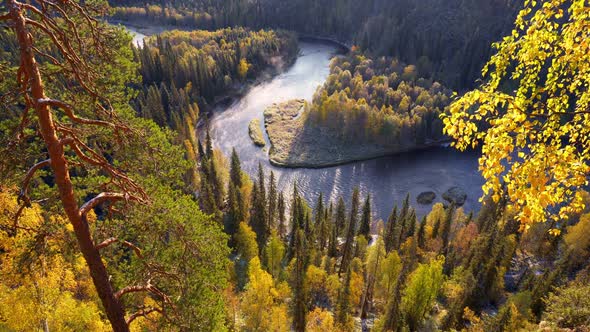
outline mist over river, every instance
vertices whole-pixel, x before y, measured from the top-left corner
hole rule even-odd
[[[300,54],[295,63],[281,74],[252,88],[243,96],[229,105],[217,107],[210,118],[210,128],[214,146],[222,151],[229,158],[232,148],[235,148],[242,162],[242,169],[256,179],[258,163],[262,163],[266,174],[273,170],[277,179],[279,190],[283,190],[289,203],[293,184],[297,180],[299,192],[313,207],[320,192],[326,197],[335,202],[341,195],[348,204],[355,186],[360,188],[362,199],[370,192],[372,199],[373,218],[386,220],[394,204],[401,204],[407,193],[411,194],[411,203],[416,209],[419,217],[429,212],[432,205],[421,205],[416,202],[416,196],[423,191],[433,191],[437,195],[435,202],[443,201],[441,195],[452,186],[460,186],[467,194],[467,199],[463,207],[467,212],[479,209],[479,200],[483,179],[478,172],[478,153],[474,151],[459,152],[449,147],[440,147],[406,153],[338,166],[319,169],[292,168],[280,168],[271,165],[268,160],[269,142],[265,132],[267,147],[263,149],[255,146],[248,135],[248,123],[256,117],[264,124],[263,113],[264,109],[271,104],[298,98],[310,100],[316,90],[326,79],[329,73],[329,61],[337,53],[337,46],[322,42],[299,42]],[[133,42],[140,47],[145,36],[163,30],[161,27],[149,28],[139,28],[127,27],[135,36]]]

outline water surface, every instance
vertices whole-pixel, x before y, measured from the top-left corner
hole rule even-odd
[[[292,67],[282,74],[269,81],[254,87],[243,97],[229,106],[217,109],[211,119],[210,125],[215,147],[220,148],[228,157],[234,147],[241,158],[243,169],[255,178],[257,174],[258,163],[261,162],[266,172],[273,170],[278,180],[278,187],[290,196],[293,183],[297,181],[300,193],[310,202],[314,204],[320,192],[334,201],[341,195],[348,202],[355,186],[359,187],[363,196],[371,193],[374,218],[386,219],[394,204],[401,204],[407,193],[411,195],[413,204],[416,208],[419,215],[427,213],[432,206],[416,204],[415,197],[422,191],[434,191],[437,195],[436,201],[442,201],[441,194],[452,186],[460,186],[467,192],[468,197],[464,207],[467,211],[478,209],[483,181],[477,170],[477,153],[471,152],[461,153],[451,148],[443,147],[402,154],[339,166],[320,169],[294,169],[273,167],[269,162],[267,149],[255,147],[248,135],[248,123],[255,118],[259,118],[263,124],[263,112],[266,107],[274,103],[300,98],[310,100],[318,86],[324,82],[329,73],[329,62],[336,51],[336,47],[323,43],[300,43],[301,55]]]

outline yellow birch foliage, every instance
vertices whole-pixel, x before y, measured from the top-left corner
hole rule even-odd
[[[445,133],[455,139],[454,146],[462,150],[481,143],[483,152],[478,166],[486,181],[483,187],[484,195],[491,195],[497,201],[503,193],[502,182],[506,185],[505,193],[518,212],[517,217],[521,223],[522,230],[528,229],[532,223],[567,219],[569,215],[582,209],[584,205],[577,189],[588,184],[590,169],[590,11],[587,0],[559,0],[537,1],[526,0],[522,11],[518,14],[513,32],[492,46],[498,51],[483,68],[484,83],[477,89],[466,93],[451,105],[449,114],[443,116]]]
[[[85,264],[81,256],[68,257],[60,251],[61,245],[70,234],[72,230],[66,227],[54,229],[52,233],[47,233],[41,226],[46,217],[52,225],[65,224],[70,225],[64,219],[57,215],[45,216],[37,204],[24,209],[18,223],[19,231],[12,237],[6,230],[13,227],[13,217],[18,208],[16,197],[7,190],[0,188],[0,250],[0,330],[19,331],[40,331],[46,329],[53,331],[110,331],[109,325],[103,318],[97,303],[97,297]]]

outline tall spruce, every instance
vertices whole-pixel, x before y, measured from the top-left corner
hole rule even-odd
[[[417,218],[415,210],[412,208],[408,216],[408,220],[406,232],[406,237],[410,237],[414,235],[416,231],[416,228]]]
[[[235,148],[232,148],[231,160],[230,173],[230,179],[233,184],[238,188],[241,188],[242,184],[242,173],[240,160],[238,155],[236,152]]]
[[[259,162],[258,182],[253,185],[251,204],[250,224],[257,236],[257,240],[260,251],[266,244],[266,242],[270,233],[270,229],[268,226],[266,214],[266,200],[264,174],[261,164]]]
[[[337,302],[336,313],[336,321],[343,326],[346,326],[350,318],[351,312],[351,277],[351,270],[349,266],[346,270],[346,275],[344,279],[344,283],[340,289],[339,289]]]
[[[338,235],[344,235],[346,224],[346,207],[344,201],[342,197],[339,197],[336,208],[335,223],[335,227]]]
[[[446,254],[447,252],[449,241],[450,239],[452,222],[455,209],[455,205],[451,204],[447,209],[446,211],[444,223],[443,223],[441,232],[442,244],[442,253]]]
[[[358,234],[364,236],[368,243],[370,239],[371,212],[370,194],[367,196],[363,207],[361,221]]]
[[[318,250],[323,251],[326,245],[327,240],[328,236],[326,226],[327,223],[325,219],[326,211],[324,207],[323,197],[323,193],[320,193],[319,197],[314,210],[314,214],[315,222],[314,221],[315,227],[317,234],[317,246]]]
[[[394,249],[397,242],[396,239],[397,238],[395,234],[398,221],[398,216],[397,205],[395,205],[391,212],[389,216],[384,234],[384,237],[386,252],[390,253],[389,252]]]
[[[277,225],[276,223],[277,207],[277,192],[276,181],[275,176],[273,171],[271,169],[269,180],[268,201],[268,206],[267,210],[268,220],[268,225],[269,229],[276,229]]]
[[[357,186],[353,192],[351,204],[351,207],[344,246],[343,249],[342,259],[339,272],[339,275],[346,271],[349,267],[350,262],[353,256],[354,243],[356,231],[358,215],[359,205],[359,190]]]
[[[235,233],[238,229],[239,223],[243,221],[243,216],[241,216],[241,211],[239,203],[238,195],[238,191],[235,185],[230,181],[228,190],[227,209],[225,216],[225,220],[224,224],[225,232],[231,236]],[[230,246],[234,247],[233,246],[233,242],[232,237],[230,237]]]
[[[304,237],[305,237],[303,230],[298,229],[294,235],[295,253],[295,261],[293,283],[293,322],[294,330],[298,332],[305,332],[305,321],[307,309],[306,293],[304,287],[305,283],[306,261]]]
[[[418,230],[417,237],[418,247],[422,249],[426,248],[425,247],[425,236],[426,236],[425,232],[426,220],[426,216],[424,216],[421,221]]]
[[[409,205],[410,196],[408,192],[403,202],[401,212],[400,210],[399,223],[398,221],[399,230],[396,234],[398,238],[396,240],[396,250],[402,244],[405,239],[405,235],[407,234],[407,230],[410,222],[409,220],[410,216],[410,203]]]
[[[207,124],[206,135],[206,139],[205,154],[208,159],[210,159],[213,157],[213,153],[212,138],[211,138],[209,126]]]
[[[277,207],[277,211],[278,217],[277,215],[278,225],[278,234],[280,238],[284,239],[286,235],[286,229],[285,208],[286,210],[285,204],[284,195],[282,191],[281,191],[278,196]]]

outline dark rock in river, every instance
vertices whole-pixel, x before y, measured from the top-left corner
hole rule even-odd
[[[457,206],[461,206],[465,203],[467,196],[467,195],[464,190],[458,187],[454,186],[454,187],[449,188],[446,192],[442,194],[442,198],[446,200],[451,203],[453,203]]]
[[[422,204],[427,205],[432,203],[436,197],[436,195],[435,193],[431,191],[426,191],[428,192],[423,192],[418,195],[416,199],[418,203]]]

